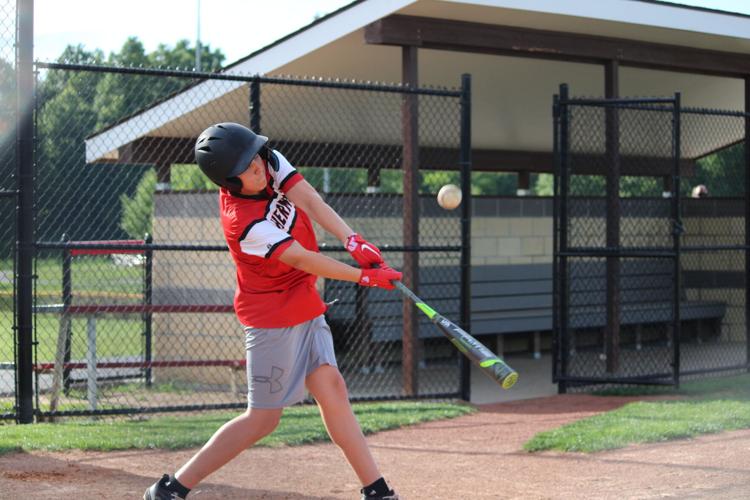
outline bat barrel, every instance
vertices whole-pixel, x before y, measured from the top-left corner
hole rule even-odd
[[[518,373],[509,366],[485,346],[468,333],[430,307],[399,280],[392,283],[421,310],[425,315],[429,317],[461,352],[489,376],[507,390],[515,384],[518,378]]]

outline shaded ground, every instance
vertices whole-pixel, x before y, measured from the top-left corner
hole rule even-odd
[[[614,409],[634,399],[622,397],[606,398],[573,394],[481,406],[477,414],[373,435],[368,438],[378,462],[404,499],[551,498],[749,498],[750,490],[750,430],[722,433],[693,440],[634,446],[627,449],[593,454],[548,453],[531,454],[521,451],[522,444],[536,433],[603,411]],[[194,450],[174,452],[151,450],[146,451],[7,454],[0,458],[0,497],[11,498],[139,498],[145,488],[163,471],[173,471],[191,456]],[[357,499],[358,483],[338,450],[331,443],[280,449],[258,448],[249,450],[215,474],[190,495],[197,499]]]

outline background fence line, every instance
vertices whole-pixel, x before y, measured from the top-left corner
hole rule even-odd
[[[36,165],[34,227],[35,292],[33,296],[35,350],[30,374],[20,374],[34,385],[15,394],[18,400],[28,400],[31,388],[31,419],[83,415],[109,415],[244,407],[244,356],[233,311],[234,273],[218,223],[218,192],[193,165],[192,146],[199,131],[218,120],[254,124],[354,228],[379,245],[391,265],[402,267],[408,254],[422,255],[415,285],[457,322],[462,318],[461,254],[468,255],[468,217],[439,209],[430,194],[446,182],[465,183],[470,207],[468,135],[461,135],[461,120],[468,124],[468,76],[463,91],[343,82],[53,63],[38,63],[35,115]],[[327,315],[337,349],[338,361],[354,400],[468,396],[468,385],[459,378],[469,372],[453,348],[428,322],[419,321],[409,352],[403,353],[403,298],[320,279],[318,289],[332,305]],[[428,152],[416,160],[435,170],[420,176],[417,197],[406,203],[402,195],[402,102],[414,98],[419,114],[416,150]],[[167,131],[131,138],[127,126],[158,130],[163,117],[153,113],[180,98],[185,106]],[[321,250],[338,259],[351,261],[341,245],[317,228]],[[401,214],[411,205],[418,237],[404,245]],[[72,84],[76,87],[76,112],[66,112],[70,97],[59,90]]]

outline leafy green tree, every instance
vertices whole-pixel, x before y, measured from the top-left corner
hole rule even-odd
[[[131,238],[136,239],[143,238],[146,233],[152,233],[153,203],[154,205],[154,191],[157,179],[155,170],[149,169],[141,178],[132,197],[125,194],[120,194],[120,201],[122,208],[122,216],[120,226]]]
[[[197,165],[172,165],[171,170],[171,189],[174,191],[190,191],[194,190],[209,191],[215,191],[219,188],[209,178],[205,176]]]
[[[15,186],[15,172],[14,151],[16,108],[15,104],[16,100],[16,73],[12,64],[0,58],[0,190],[13,190]],[[12,208],[11,199],[0,200],[0,255],[0,259],[11,257],[15,239],[12,234],[14,226],[13,218],[14,212]]]
[[[13,189],[11,184],[14,174],[13,169],[14,165],[12,152],[13,150],[12,143],[15,139],[16,101],[16,74],[15,69],[12,64],[0,58],[0,174],[0,189]]]
[[[44,240],[57,239],[66,231],[66,224],[75,223],[81,211],[81,204],[86,198],[82,193],[90,187],[84,160],[84,138],[92,129],[96,120],[97,113],[93,106],[94,89],[101,77],[97,72],[67,72],[51,70],[44,74],[37,92],[37,151],[36,155],[37,173],[36,191],[38,228],[37,237]],[[98,54],[86,51],[80,46],[75,47],[69,46],[59,59],[72,62],[95,61]],[[74,231],[71,237],[81,237],[85,231]]]
[[[694,177],[683,181],[681,185],[683,194],[687,195],[695,185],[702,184],[706,186],[711,197],[741,197],[746,195],[745,190],[745,152],[743,143],[737,143],[705,157],[696,162],[696,172]]]
[[[188,78],[109,73],[102,78],[97,88],[95,103],[98,113],[97,128],[104,127],[194,83],[194,79]],[[168,68],[180,68],[185,69],[193,66],[195,59],[195,48],[190,48],[188,40],[179,41],[174,48],[161,44],[154,53],[147,54],[142,43],[136,37],[131,37],[125,43],[119,53],[111,54],[107,61],[109,65],[125,67]],[[223,54],[218,50],[212,52],[209,47],[203,47],[201,53],[204,68],[219,69],[224,58]]]
[[[195,48],[191,48],[189,40],[181,40],[172,48],[164,44],[160,44],[154,52],[148,55],[149,62],[149,66],[154,67],[189,69],[193,69],[195,64]],[[219,70],[222,66],[225,57],[219,49],[212,51],[209,46],[201,45],[201,72],[213,72]]]
[[[191,83],[192,78],[170,78],[88,71],[46,70],[40,76],[37,91],[37,215],[40,239],[58,239],[64,231],[73,239],[102,239],[124,237],[122,214],[122,195],[133,196],[145,167],[135,165],[87,165],[85,161],[85,138],[101,128],[112,124]],[[101,50],[87,51],[80,46],[68,46],[59,58],[61,62],[107,64],[119,66],[152,67],[194,59],[195,52],[187,42],[180,42],[173,50],[164,44],[151,54],[146,53],[141,42],[132,38],[127,40],[120,51],[105,58]],[[207,67],[218,68],[223,60],[223,55],[206,47],[203,54]],[[135,237],[141,238],[144,234],[139,230]],[[151,223],[149,215],[142,223]]]

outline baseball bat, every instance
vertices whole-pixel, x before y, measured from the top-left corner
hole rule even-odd
[[[505,362],[467,332],[440,314],[429,306],[413,292],[400,281],[393,281],[394,286],[415,303],[416,307],[422,311],[448,338],[456,347],[462,353],[483,372],[505,389],[510,389],[516,382],[519,374],[509,366]]]

